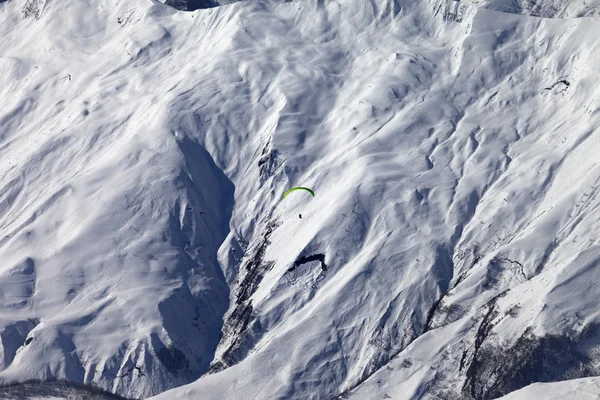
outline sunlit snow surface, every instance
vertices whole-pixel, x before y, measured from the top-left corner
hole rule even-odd
[[[444,20],[445,2],[302,1],[277,4],[246,2],[183,14],[153,1],[11,0],[0,4],[0,300],[1,380],[64,378],[79,383],[90,383],[124,396],[145,397],[191,382],[156,399],[326,399],[344,393],[355,398],[493,398],[537,381],[567,379],[600,374],[598,323],[599,274],[600,102],[600,19],[549,20],[466,7],[461,23]],[[297,258],[319,254],[325,257],[326,270],[315,260],[289,271]],[[297,192],[281,201],[284,190],[299,185],[314,189],[316,197]]]
[[[549,383],[535,383],[520,390],[514,392],[501,398],[503,400],[527,400],[531,399],[542,400],[591,400],[598,399],[600,395],[600,383],[598,377],[592,378],[585,378],[573,380]]]

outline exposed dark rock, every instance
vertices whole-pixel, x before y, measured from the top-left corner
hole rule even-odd
[[[426,327],[427,330],[429,330],[444,326],[456,321],[464,316],[466,312],[460,305],[451,303],[445,305],[443,300],[447,297],[443,297],[437,305],[437,309],[435,311],[435,321],[432,315],[429,315]]]
[[[439,307],[444,298],[445,294],[444,295],[434,302],[434,303],[431,307],[428,312],[424,329],[424,333],[427,332],[433,328],[433,323],[434,317],[435,317]]]
[[[44,1],[42,0],[28,0],[25,4],[22,9],[23,18],[34,17],[36,20],[40,18],[43,7]]]
[[[463,392],[467,392],[475,398],[476,386],[474,382],[477,371],[480,366],[485,360],[482,361],[479,351],[483,343],[493,327],[492,321],[497,315],[496,304],[495,299],[490,302],[487,311],[478,328],[473,346],[471,362],[466,372],[466,380],[463,388]],[[460,362],[460,370],[462,371],[465,367],[469,355],[467,350],[464,352]]]
[[[600,331],[598,324],[591,325],[581,333],[568,332],[563,335],[551,335],[540,337],[535,336],[528,330],[521,336],[513,347],[507,349],[493,343],[485,344],[493,326],[491,322],[497,314],[495,306],[491,306],[480,325],[476,336],[472,358],[466,373],[467,379],[461,392],[468,398],[478,400],[494,399],[524,387],[534,382],[549,382],[593,376],[600,374],[597,361],[592,358],[590,349],[597,348],[600,344],[597,338]],[[463,370],[469,356],[465,353],[460,366]]]
[[[218,2],[209,0],[166,0],[165,4],[182,11],[195,11],[193,10],[212,8],[220,5]]]
[[[0,398],[4,400],[19,400],[42,396],[47,397],[66,398],[74,400],[128,400],[128,399],[106,391],[91,385],[85,385],[77,384],[62,380],[40,381],[42,380],[29,380],[24,382],[13,382],[0,385]]]
[[[258,162],[259,172],[262,183],[271,176],[272,176],[277,166],[278,151],[271,148],[271,142],[269,141],[262,150],[260,158]]]
[[[224,353],[220,360],[215,360],[209,369],[209,373],[217,372],[240,361],[251,347],[252,344],[247,337],[250,333],[252,318],[253,307],[250,298],[257,289],[264,276],[273,266],[273,262],[265,262],[264,257],[265,252],[270,242],[269,238],[277,225],[276,221],[272,221],[265,227],[264,237],[262,241],[255,251],[253,256],[246,262],[242,264],[240,271],[246,272],[236,286],[235,307],[226,319],[223,326],[223,340],[234,339]],[[260,330],[260,324],[255,324],[251,327],[256,330]]]
[[[131,368],[130,368],[125,372],[120,375],[118,375],[119,378],[123,378],[124,377],[134,375],[136,372],[138,377],[144,377],[146,376],[141,367],[139,366],[135,366]]]

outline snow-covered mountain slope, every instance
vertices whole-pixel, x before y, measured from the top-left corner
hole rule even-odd
[[[536,383],[501,398],[503,400],[527,400],[531,399],[542,400],[592,400],[600,398],[600,385],[597,378],[584,378],[573,380],[549,383]]]
[[[520,390],[514,392],[501,398],[503,400],[527,400],[531,399],[542,400],[592,400],[600,398],[600,383],[597,377],[592,378],[584,378],[566,381],[547,383],[535,383]]]
[[[568,1],[558,0],[464,0],[456,0],[456,4],[460,4],[486,8],[493,10],[511,13],[550,18],[575,18],[596,16],[600,16],[600,0],[572,0]],[[251,0],[159,0],[161,3],[169,5],[183,11],[192,11],[200,9],[205,9],[240,1],[253,1]],[[449,1],[448,6],[455,6],[454,1]]]
[[[600,16],[600,1],[596,0],[575,0],[571,1],[551,0],[467,0],[467,3],[479,7],[484,7],[488,9],[511,13],[550,18],[564,18],[568,19],[573,18]]]
[[[174,51],[171,37],[177,30],[178,20],[192,17],[146,1],[121,3],[69,1],[38,3],[36,17],[23,18],[24,2],[10,1],[2,5],[0,26],[2,83],[1,90],[0,222],[2,377],[7,380],[56,377],[98,385],[127,396],[146,396],[195,379],[207,370],[220,335],[222,316],[227,309],[229,290],[215,256],[227,233],[233,199],[233,185],[202,147],[164,127],[170,113],[170,89],[184,80],[185,72],[169,84],[173,69],[159,67],[159,61]],[[143,22],[155,15],[169,19],[171,26]]]
[[[265,252],[259,243],[242,262],[242,290],[233,286],[237,305],[226,322],[216,367],[235,365],[178,391],[165,393],[164,398],[200,396],[242,398],[326,398],[358,386],[355,398],[376,398],[387,394],[399,398],[491,398],[538,380],[550,380],[595,374],[595,317],[595,291],[582,286],[581,280],[594,282],[596,152],[594,136],[598,134],[598,75],[592,67],[598,62],[597,20],[570,22],[533,19],[482,11],[468,15],[460,25],[445,25],[428,15],[428,8],[416,6],[392,19],[380,18],[353,35],[346,46],[340,33],[335,50],[345,52],[330,65],[351,61],[350,71],[334,70],[343,76],[325,119],[320,117],[328,87],[297,94],[320,107],[294,115],[294,129],[277,126],[273,143],[287,169],[313,172],[300,179],[290,179],[290,184],[305,183],[325,193],[306,204],[302,222],[290,211],[271,235]],[[324,280],[316,262],[302,273],[288,270],[295,258],[324,253],[327,272]],[[300,117],[316,115],[318,125],[302,136],[307,122],[297,127]],[[353,17],[342,13],[330,24],[337,30]],[[246,290],[261,278],[250,305]],[[410,36],[412,27],[420,27],[418,39]],[[588,290],[573,299],[572,290]],[[258,267],[257,255],[268,262]],[[316,154],[315,166],[306,164]],[[252,311],[250,322],[241,317]],[[294,59],[296,70],[303,63]]]
[[[598,19],[546,20],[468,7],[450,18],[447,3],[420,1],[312,1],[268,4],[247,1],[186,14],[152,1],[11,0],[0,4],[0,192],[1,380],[64,378],[77,383],[90,383],[124,396],[147,397],[190,382],[156,399],[331,398],[341,394],[358,398],[494,398],[536,382],[598,375],[597,311],[598,147],[600,112]],[[315,189],[316,197],[297,191],[282,202],[283,191],[298,184]]]

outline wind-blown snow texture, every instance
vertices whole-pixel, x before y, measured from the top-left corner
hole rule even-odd
[[[160,399],[367,398],[496,398],[531,384],[600,375],[598,300],[600,152],[600,26],[598,18],[543,19],[436,1],[305,1],[271,4],[244,2],[186,13],[150,0],[8,0],[0,6],[0,380],[55,379],[91,384],[123,396]],[[314,188],[316,197],[298,191],[281,201],[284,190],[300,185]],[[509,11],[536,15],[522,7]]]

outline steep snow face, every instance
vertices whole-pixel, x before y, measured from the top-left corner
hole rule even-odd
[[[596,309],[597,211],[597,140],[600,115],[598,19],[552,21],[436,2],[299,2],[276,4],[246,2],[183,14],[156,2],[11,0],[0,5],[0,253],[2,380],[59,378],[94,384],[121,395],[144,397],[200,379],[156,398],[328,398],[342,394],[359,398],[493,398],[535,382],[597,375]],[[297,191],[282,201],[283,191],[297,185],[312,187],[316,197]]]

